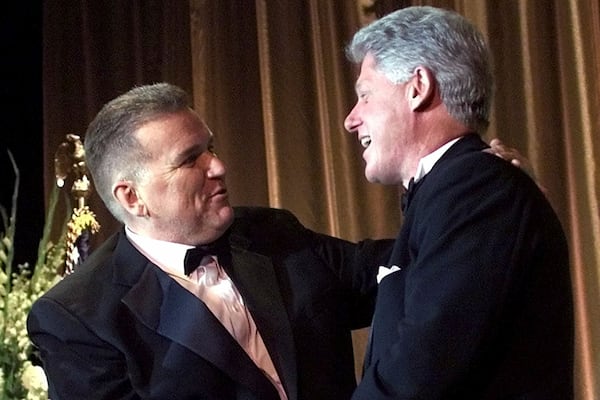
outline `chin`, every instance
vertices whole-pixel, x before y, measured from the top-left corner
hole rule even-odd
[[[234,212],[233,208],[229,205],[226,205],[228,206],[222,208],[219,212],[219,216],[222,220],[224,225],[226,225],[225,230],[230,226],[233,221],[234,217]]]

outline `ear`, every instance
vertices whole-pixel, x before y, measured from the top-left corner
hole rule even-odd
[[[113,195],[127,212],[134,216],[139,216],[143,217],[148,215],[148,211],[143,200],[134,186],[132,181],[118,181],[113,187]]]
[[[408,82],[407,90],[408,102],[412,111],[420,111],[426,108],[432,103],[435,96],[436,88],[436,81],[434,75],[428,68],[419,65],[415,70],[412,78]]]

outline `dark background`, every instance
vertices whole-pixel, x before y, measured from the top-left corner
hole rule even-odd
[[[15,178],[7,152],[8,148],[12,152],[20,172],[20,185],[18,198],[14,265],[26,262],[34,263],[37,252],[37,247],[42,234],[44,217],[43,158],[42,66],[42,1],[23,1],[16,4],[8,2],[0,16],[0,36],[2,61],[1,104],[2,116],[0,138],[0,203],[10,217],[11,204]],[[5,233],[5,228],[2,224],[0,232]]]

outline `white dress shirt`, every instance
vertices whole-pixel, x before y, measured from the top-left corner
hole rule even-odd
[[[136,233],[126,226],[126,235],[135,248],[174,279],[182,286],[203,301],[215,316],[244,350],[275,386],[282,400],[287,400],[287,396],[279,378],[275,368],[253,319],[244,303],[243,299],[234,284],[223,269],[219,266],[220,282],[209,290],[197,279],[192,279],[184,273],[184,260],[186,251],[194,246],[152,239]],[[233,291],[233,296],[224,296],[223,292]],[[230,302],[224,298],[233,298],[235,303]],[[218,265],[218,257],[214,258]]]

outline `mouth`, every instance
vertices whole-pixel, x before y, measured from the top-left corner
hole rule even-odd
[[[219,187],[218,189],[211,193],[210,197],[225,196],[227,195],[227,189],[224,187]]]
[[[371,137],[369,136],[361,136],[363,137],[359,137],[359,141],[362,147],[366,149],[367,148],[368,148],[371,143]]]

